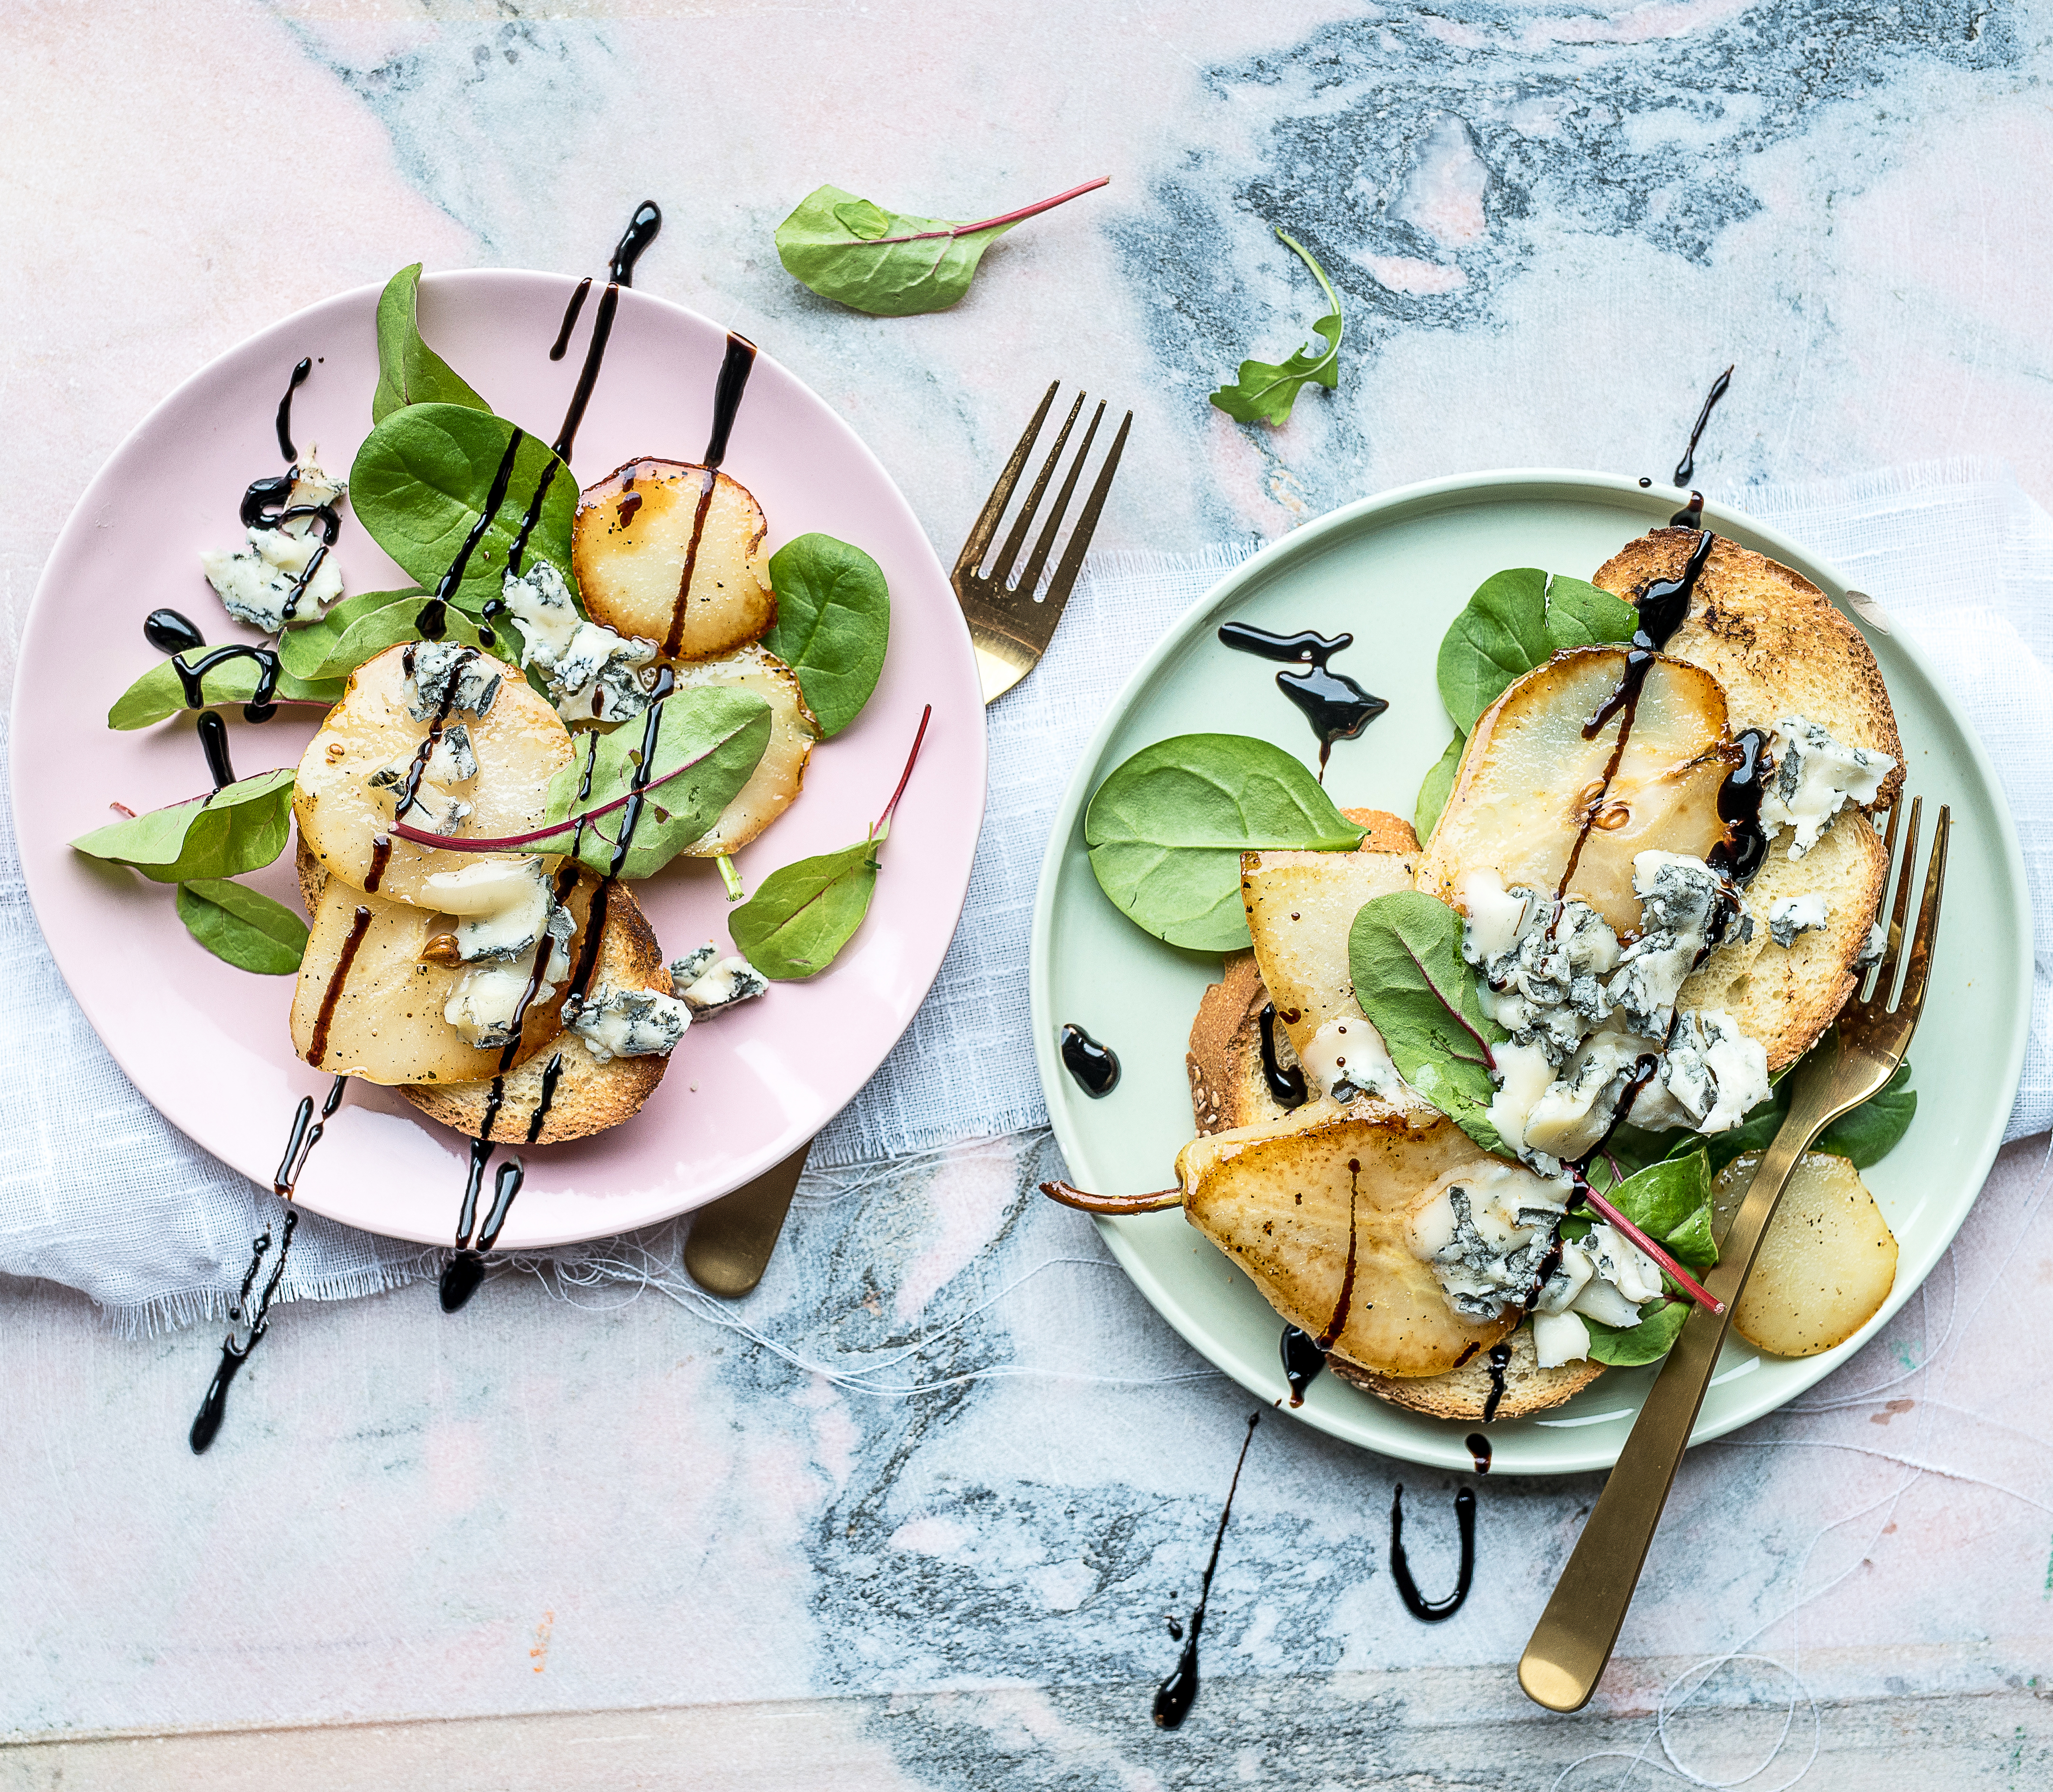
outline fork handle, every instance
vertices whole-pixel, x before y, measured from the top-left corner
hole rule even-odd
[[[1556,1712],[1575,1712],[1587,1703],[1611,1657],[1675,1475],[1718,1360],[1733,1308],[1781,1194],[1798,1159],[1826,1124],[1851,1104],[1832,1098],[1835,1064],[1807,1066],[1792,1093],[1791,1107],[1727,1232],[1718,1263],[1704,1280],[1707,1291],[1725,1306],[1722,1313],[1694,1306],[1666,1359],[1519,1664],[1520,1686],[1533,1701]]]

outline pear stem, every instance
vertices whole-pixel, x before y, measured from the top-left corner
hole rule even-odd
[[[1063,1181],[1040,1183],[1040,1192],[1057,1202],[1094,1215],[1117,1217],[1164,1210],[1181,1205],[1184,1193],[1180,1186],[1140,1195],[1123,1196],[1105,1195],[1081,1190]]]
[[[727,899],[731,904],[743,900],[746,892],[738,871],[731,856],[722,853],[716,857],[716,863],[726,891]]]

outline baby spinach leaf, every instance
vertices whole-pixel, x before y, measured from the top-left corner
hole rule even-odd
[[[357,617],[346,629],[320,666],[321,676],[339,684],[375,655],[397,644],[423,640],[420,617],[435,601],[417,593]],[[465,612],[451,606],[443,606],[437,620],[439,638],[466,646],[482,647],[484,643],[479,624]]]
[[[738,949],[765,977],[780,981],[809,978],[827,967],[854,934],[866,915],[879,869],[881,834],[846,848],[796,862],[771,874],[752,899],[730,913],[729,931]]]
[[[417,263],[399,271],[389,280],[380,297],[375,318],[380,374],[372,400],[374,424],[383,422],[392,412],[417,402],[447,402],[489,412],[491,407],[422,339],[417,324],[418,288],[423,266]]]
[[[1708,1155],[1700,1142],[1695,1150],[1652,1163],[1606,1193],[1606,1198],[1630,1220],[1687,1269],[1701,1272],[1716,1265],[1718,1253],[1713,1239],[1712,1171]]]
[[[1250,849],[1354,849],[1364,831],[1346,821],[1303,763],[1266,741],[1235,735],[1197,734],[1176,737],[1142,749],[1113,771],[1092,798],[1083,825],[1093,872],[1109,899],[1140,927],[1173,945],[1198,951],[1226,951],[1246,946],[1249,939],[1239,888],[1239,854]]]
[[[1611,1367],[1635,1367],[1660,1361],[1673,1346],[1689,1316],[1690,1301],[1664,1299],[1647,1304],[1638,1324],[1630,1328],[1616,1328],[1585,1317],[1584,1323],[1589,1335],[1589,1356]]]
[[[130,866],[154,880],[169,883],[231,877],[272,863],[284,849],[289,836],[294,770],[286,767],[237,781],[209,794],[103,826],[71,842],[74,849],[92,857]]]
[[[770,574],[777,602],[777,622],[763,639],[764,648],[791,666],[825,735],[830,738],[853,721],[866,705],[881,673],[889,640],[890,611],[887,582],[877,563],[860,548],[821,533],[802,535],[779,550],[770,559]]]
[[[1630,640],[1638,622],[1632,606],[1583,581],[1526,567],[1496,573],[1480,586],[1444,636],[1437,661],[1438,685],[1448,712],[1463,735],[1472,731],[1478,719],[1510,684],[1564,648]]]
[[[445,576],[487,507],[495,478],[516,426],[484,410],[444,402],[414,403],[386,416],[358,451],[350,477],[351,500],[359,521],[382,548],[422,586],[433,590]],[[545,442],[523,433],[506,492],[467,561],[454,604],[474,614],[500,593],[508,554],[539,483],[554,468],[542,511],[525,548],[527,563],[547,560],[571,583],[571,535],[578,492],[575,480]]]
[[[1458,733],[1422,782],[1415,810],[1414,829],[1422,844],[1428,840],[1451,794],[1461,756],[1466,745],[1466,736]]]
[[[319,621],[289,629],[280,639],[278,647],[281,665],[285,671],[309,680],[323,675],[321,669],[351,627],[371,614],[410,598],[424,601],[427,594],[417,586],[402,590],[359,593],[335,603]]]
[[[1298,349],[1282,364],[1270,364],[1248,359],[1241,363],[1237,380],[1211,393],[1209,402],[1239,422],[1280,425],[1288,421],[1297,395],[1305,384],[1315,382],[1329,389],[1337,388],[1338,378],[1337,354],[1344,327],[1341,301],[1319,264],[1301,244],[1278,227],[1275,234],[1297,254],[1315,277],[1331,308],[1312,324],[1323,346],[1316,352],[1309,344]]]
[[[115,730],[130,731],[154,725],[187,709],[183,685],[168,658],[157,664],[136,680],[109,710],[107,725]],[[209,704],[246,704],[253,696],[260,673],[255,661],[241,656],[213,668],[202,676],[202,691]],[[342,681],[304,679],[281,672],[273,695],[277,700],[335,704],[342,696]]]
[[[1356,915],[1349,935],[1349,967],[1357,1003],[1382,1037],[1400,1076],[1487,1150],[1504,1153],[1505,1147],[1487,1115],[1494,1094],[1493,1046],[1509,1036],[1482,1010],[1474,972],[1462,957],[1462,920],[1453,909],[1422,892],[1403,891],[1372,899]]]
[[[647,877],[705,834],[749,779],[767,746],[771,727],[770,707],[753,693],[729,687],[707,686],[677,692],[662,702],[650,782],[665,780],[646,791],[620,874],[632,880]],[[596,735],[550,782],[545,818],[562,830],[526,845],[531,852],[565,852],[576,818],[630,791],[646,730],[639,719],[603,735]],[[581,861],[603,874],[610,870],[621,831],[634,805],[630,803],[588,821],[577,846]],[[590,788],[580,799],[588,763],[591,772]]]
[[[194,938],[214,955],[237,967],[260,974],[292,974],[300,968],[310,930],[289,909],[245,885],[227,880],[200,879],[180,884],[176,897],[176,910]]]
[[[966,223],[895,214],[831,185],[817,188],[777,227],[774,240],[783,266],[797,280],[822,296],[871,315],[901,317],[952,307],[968,291],[985,249],[1019,222],[1108,182],[1101,178],[1042,202],[977,222]]]
[[[1847,1158],[1859,1169],[1864,1169],[1881,1160],[1901,1140],[1915,1115],[1918,1097],[1909,1086],[1912,1069],[1907,1061],[1902,1064],[1882,1089],[1826,1128],[1811,1148]]]

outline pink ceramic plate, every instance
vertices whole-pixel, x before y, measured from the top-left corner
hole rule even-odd
[[[255,637],[230,620],[199,573],[200,551],[237,543],[237,503],[250,480],[281,470],[273,416],[295,362],[317,359],[293,406],[296,442],[329,471],[346,473],[371,422],[375,287],[328,300],[274,326],[198,373],[161,404],[122,445],[81,498],[45,570],[23,638],[13,713],[13,802],[29,892],[57,964],[100,1037],[146,1098],[203,1147],[262,1183],[274,1173],[298,1099],[331,1083],[294,1057],[286,1027],[293,980],[236,971],[193,943],[174,912],[172,890],[72,853],[67,841],[107,821],[114,801],[139,813],[203,791],[206,770],[190,718],[127,734],[104,726],[108,705],[161,656],[142,638],[144,615],[165,604],[191,615],[213,643]],[[933,551],[893,481],[845,422],[767,355],[757,360],[724,464],[763,507],[772,547],[814,530],[858,543],[881,563],[892,590],[893,633],[881,684],[858,720],[815,751],[801,799],[738,861],[752,887],[781,865],[858,840],[889,795],[926,703],[935,712],[917,769],[895,818],[871,910],[862,930],[829,971],[688,1032],[661,1085],[637,1119],[582,1143],[534,1149],[500,1247],[535,1247],[608,1235],[693,1209],[747,1182],[795,1151],[857,1093],[906,1027],[939,968],[963,904],[984,800],[984,716],[968,635]],[[678,305],[625,291],[597,390],[577,438],[574,471],[584,484],[637,455],[693,460],[704,449],[724,331]],[[377,1233],[439,1244],[451,1237],[469,1146],[392,1092],[355,1084],[299,1184],[304,1206]],[[579,373],[591,306],[563,361],[547,359],[574,282],[541,273],[478,270],[430,276],[420,291],[422,334],[497,410],[546,438],[554,433]],[[636,889],[669,958],[712,939],[730,951],[723,890],[710,863],[681,860]],[[260,727],[225,707],[238,774],[297,763],[320,712],[290,706]],[[410,585],[347,511],[336,552],[349,592]],[[248,881],[296,907],[290,854]]]

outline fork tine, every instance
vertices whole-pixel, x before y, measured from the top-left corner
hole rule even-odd
[[[1894,986],[1907,916],[1920,833],[1922,796],[1912,800],[1905,849],[1894,867],[1898,873],[1895,896],[1887,929],[1886,951],[1877,972],[1870,1002],[1878,1010],[1886,1010]]]
[[[1054,502],[1046,522],[1015,586],[1019,594],[1031,600],[1067,511],[1070,501],[1085,466],[1098,427],[1106,410],[1106,405],[1101,401],[1086,428],[1086,433]]]
[[[1009,575],[1087,394],[1079,392],[1023,502],[999,555],[986,575],[991,582],[1001,589],[1007,584]]]
[[[1927,870],[1911,952],[1896,1014],[1914,1023],[1919,1014],[1928,984],[1930,961],[1942,898],[1950,829],[1950,807],[1942,805],[1939,810],[1930,860]]]
[[[1050,385],[997,480],[966,541],[952,576],[957,578],[973,574],[986,553],[1031,449],[1050,409],[1060,382],[1058,379]]]
[[[1113,480],[1134,414],[1129,411],[1125,414],[1099,475],[1050,581],[1044,602],[1052,618],[1066,602],[1085,555],[1101,512]]]

